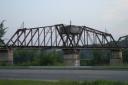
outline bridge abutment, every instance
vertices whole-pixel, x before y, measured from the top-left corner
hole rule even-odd
[[[123,59],[121,58],[123,58],[122,54],[122,50],[120,49],[113,49],[115,50],[111,50],[112,54],[110,61],[110,64],[122,64],[123,63]]]
[[[63,49],[64,55],[64,64],[67,66],[80,66],[80,54],[79,56],[80,50],[78,50],[74,49],[76,50],[72,49]]]
[[[8,64],[13,64],[13,49],[12,48],[8,48]]]
[[[0,50],[0,63],[3,64],[1,63],[13,64],[13,49],[11,48],[6,49],[8,48],[3,48],[1,49]]]

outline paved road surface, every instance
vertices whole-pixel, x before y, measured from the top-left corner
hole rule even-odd
[[[128,80],[128,71],[119,71],[103,70],[51,70],[35,69],[0,69],[0,79],[25,79],[40,80],[64,80],[62,79],[67,80],[97,80],[101,79],[106,80],[122,80],[120,81],[124,80],[124,81]]]

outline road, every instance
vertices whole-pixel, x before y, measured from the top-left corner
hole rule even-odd
[[[99,79],[106,80],[117,80],[124,81],[128,80],[128,71],[123,71],[107,70],[51,70],[35,69],[0,69],[0,79],[25,79],[30,80],[28,79],[35,80],[101,80]]]

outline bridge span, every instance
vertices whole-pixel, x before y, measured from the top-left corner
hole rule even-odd
[[[110,49],[112,52],[112,62],[116,63],[117,61],[118,63],[122,61],[122,49],[127,48],[127,46],[121,46],[113,37],[110,33],[103,32],[86,26],[67,25],[61,24],[55,24],[57,25],[47,26],[42,27],[28,28],[18,29],[14,34],[4,46],[1,46],[1,48],[0,52],[4,52],[7,51],[8,53],[8,60],[12,62],[10,63],[13,63],[13,49],[16,48],[50,48],[56,48],[63,49],[65,56],[64,54],[65,63],[72,65],[79,65],[80,61],[79,60],[79,53],[80,49],[101,49]],[[7,50],[3,51],[2,48],[7,48]],[[68,60],[70,57],[73,61]],[[121,40],[121,39],[122,38],[118,39]]]

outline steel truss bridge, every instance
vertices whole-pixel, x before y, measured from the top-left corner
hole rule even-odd
[[[97,30],[94,29],[86,26],[67,25],[62,24],[59,24],[51,26],[38,27],[32,28],[28,28],[18,29],[6,44],[5,46],[8,47],[18,48],[16,47],[25,48],[33,47],[38,48],[78,48],[76,49],[81,48],[79,49],[86,48],[110,48],[108,49],[115,48],[127,48],[128,46],[120,46],[117,41],[115,41],[112,35],[108,33]],[[125,37],[122,37],[118,40],[120,40]]]

